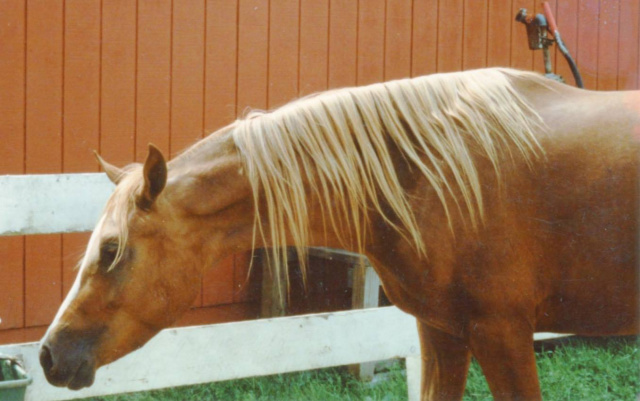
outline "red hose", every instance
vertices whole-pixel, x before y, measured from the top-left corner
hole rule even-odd
[[[547,20],[549,30],[553,36],[554,35],[556,34],[557,28],[556,22],[550,7],[549,3],[545,1],[542,5],[543,5],[543,8],[545,16]]]

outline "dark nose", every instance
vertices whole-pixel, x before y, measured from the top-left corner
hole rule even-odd
[[[55,331],[43,340],[39,353],[39,359],[47,380],[51,384],[60,387],[67,387],[71,389],[77,389],[89,386],[93,383],[96,366],[94,354],[94,347],[102,330],[98,332],[95,336],[93,332],[67,330]]]
[[[41,346],[39,355],[40,363],[46,375],[50,375],[50,372],[54,364],[52,355],[50,350],[48,346],[45,344]]]
[[[57,386],[66,386],[69,379],[67,369],[62,366],[58,366],[55,358],[50,346],[45,343],[41,346],[39,356],[41,366],[45,374],[45,376],[50,383]]]

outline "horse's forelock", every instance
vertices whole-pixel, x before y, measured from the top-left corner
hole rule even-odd
[[[133,165],[127,169],[126,175],[118,185],[109,199],[105,208],[101,219],[101,223],[106,223],[96,227],[97,235],[104,237],[105,233],[97,231],[107,226],[115,229],[115,233],[111,232],[107,234],[111,237],[115,236],[118,244],[116,255],[113,262],[106,270],[110,271],[122,260],[129,236],[129,217],[136,206],[135,199],[143,184],[142,169],[141,165]]]

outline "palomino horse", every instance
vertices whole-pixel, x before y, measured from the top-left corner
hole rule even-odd
[[[533,332],[544,331],[590,335],[617,335],[639,333],[638,247],[640,116],[640,92],[595,93],[548,81],[536,74],[503,69],[490,69],[430,76],[332,91],[297,101],[272,112],[251,114],[204,139],[167,164],[159,151],[151,145],[145,164],[118,169],[101,160],[102,167],[117,186],[89,242],[75,283],[43,340],[39,359],[50,383],[75,389],[91,385],[96,369],[136,349],[188,309],[197,294],[202,273],[230,254],[265,246],[273,249],[273,258],[285,265],[284,246],[293,245],[303,255],[306,245],[340,247],[365,254],[372,261],[392,302],[417,318],[423,354],[423,399],[461,399],[471,355],[478,359],[496,400],[541,399],[533,350]]]

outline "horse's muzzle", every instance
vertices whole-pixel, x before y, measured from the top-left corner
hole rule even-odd
[[[59,387],[68,387],[69,389],[76,390],[93,385],[95,376],[96,366],[94,354],[94,346],[96,342],[96,338],[88,337],[80,338],[73,336],[55,336],[56,340],[53,341],[45,340],[41,346],[39,357],[42,368],[49,383]]]

